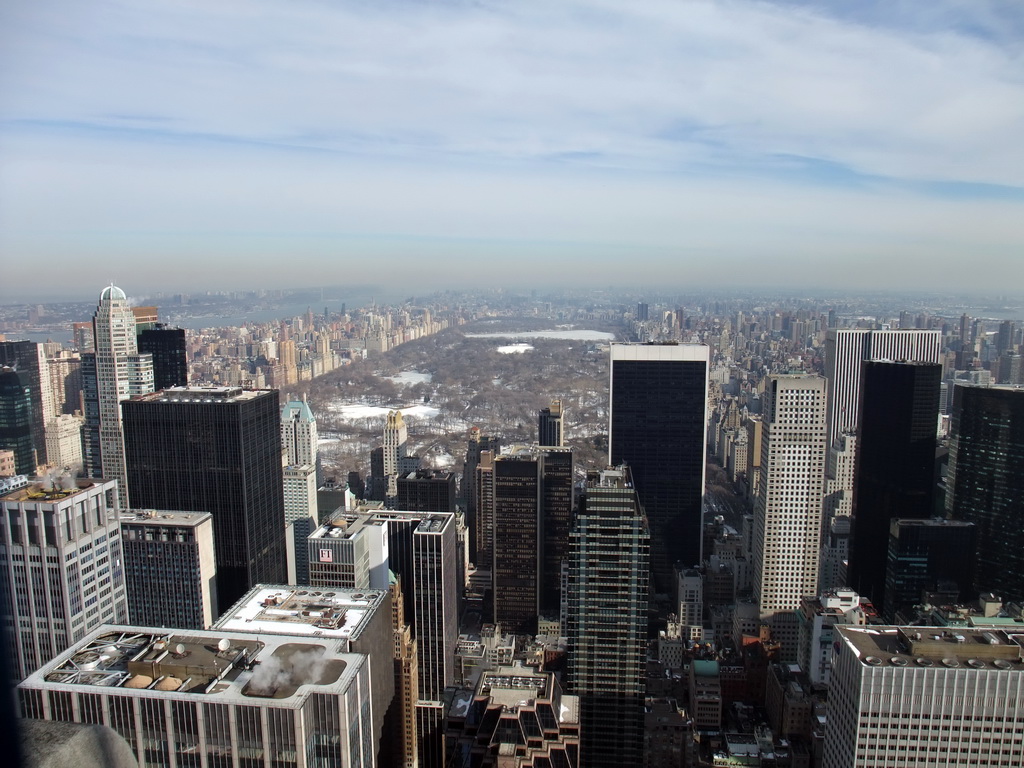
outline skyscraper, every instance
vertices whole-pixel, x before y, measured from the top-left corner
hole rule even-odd
[[[182,629],[205,629],[211,627],[219,612],[216,600],[216,567],[212,516],[204,512],[157,512],[149,510],[129,510],[120,515],[126,588],[130,618],[133,623]]]
[[[1010,631],[961,628],[951,631],[938,628],[872,626],[836,626],[827,723],[822,768],[899,768],[925,765],[988,767],[1021,765],[1021,702],[1024,698],[1024,667],[1020,642]]]
[[[26,374],[11,368],[4,367],[0,369],[0,448],[14,451],[15,473],[32,476],[36,474],[37,454],[33,438],[33,412],[31,392]]]
[[[941,332],[936,330],[898,330],[830,329],[826,335],[825,377],[828,381],[828,445],[832,446],[842,432],[856,432],[861,375],[861,365],[864,360],[912,361],[937,363],[941,361],[942,341]]]
[[[989,387],[964,386],[958,383],[954,390],[946,503],[947,512],[955,519],[973,522],[977,528],[977,554],[976,587],[980,592],[994,592],[1006,600],[1021,600],[1024,596],[1024,463],[1024,388],[1003,386]]]
[[[563,413],[562,402],[559,398],[551,401],[551,406],[539,410],[538,423],[538,443],[542,446],[563,446]]]
[[[943,519],[896,519],[891,520],[886,564],[883,615],[888,622],[910,620],[915,617],[911,614],[904,619],[896,615],[905,609],[922,604],[924,592],[953,591],[957,602],[965,603],[977,596],[972,591],[975,576],[976,528],[971,522]]]
[[[643,765],[647,608],[650,538],[647,522],[627,467],[620,467],[589,476],[570,535],[568,635],[569,649],[567,678],[569,690],[581,699],[581,765],[595,768]]]
[[[935,478],[935,454],[941,374],[939,364],[879,361],[864,361],[860,387],[857,447],[854,478],[852,533],[848,585],[877,606],[884,605],[885,577],[890,521],[895,518],[925,519],[933,514]]]
[[[111,284],[101,292],[99,304],[93,319],[94,352],[83,354],[83,386],[85,401],[85,471],[88,476],[118,479],[121,507],[128,507],[130,498],[125,463],[121,403],[130,397],[153,392],[152,355],[138,353],[135,316],[123,290]]]
[[[223,609],[231,605],[256,583],[284,583],[286,576],[285,530],[278,395],[276,391],[249,391],[228,387],[172,388],[123,403],[126,454],[130,482],[134,484],[133,500],[139,508],[209,511],[213,517],[218,579],[217,603]]]
[[[703,345],[653,344],[611,344],[609,463],[629,465],[639,499],[646,512],[651,530],[651,565],[657,591],[667,593],[672,589],[674,564],[693,565],[701,562],[702,506],[705,472],[709,348]]]
[[[318,460],[318,437],[316,421],[307,401],[303,399],[290,401],[283,405],[281,411],[281,442],[287,456],[286,461],[287,465],[310,465],[316,468]]]
[[[57,414],[51,406],[52,400],[50,392],[51,383],[43,345],[28,341],[0,341],[0,367],[6,366],[14,369],[24,377],[23,383],[28,389],[31,405],[31,439],[35,455],[35,463],[44,464],[48,461],[45,440],[45,422]],[[31,473],[36,470],[34,464]]]
[[[188,386],[188,364],[186,350],[185,330],[180,328],[169,328],[160,323],[155,323],[152,328],[139,329],[137,336],[139,353],[152,355],[154,378],[154,390],[160,390],[172,387]]]
[[[825,379],[811,375],[778,375],[770,377],[765,393],[761,468],[763,487],[755,505],[753,542],[754,592],[762,619],[771,625],[776,639],[783,643],[783,652],[795,658],[796,636],[795,613],[803,596],[815,594],[817,588],[825,461]]]
[[[4,630],[12,653],[10,674],[14,680],[23,678],[104,623],[128,621],[128,616],[117,505],[117,482],[67,479],[58,484],[34,483],[10,490],[0,498],[0,591],[6,592],[9,613]]]

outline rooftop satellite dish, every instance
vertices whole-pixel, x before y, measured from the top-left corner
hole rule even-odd
[[[222,652],[228,651],[231,646],[230,641],[226,638],[222,638],[218,643],[218,650]]]
[[[182,643],[178,643],[175,647],[175,651],[178,656],[184,655],[185,651],[185,647]]]

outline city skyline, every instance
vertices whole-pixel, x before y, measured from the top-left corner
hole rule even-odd
[[[716,286],[763,280],[799,288],[828,283],[854,289],[888,287],[1000,292],[1024,275],[1019,259],[1024,182],[1020,175],[1024,93],[1017,50],[1024,28],[1024,10],[999,2],[821,4],[800,2],[580,3],[312,3],[147,4],[144,9],[113,0],[77,4],[54,1],[4,8],[0,17],[4,98],[0,111],[0,232],[6,279],[0,300],[8,301],[39,281],[39,264],[60,279],[86,258],[100,263],[105,280],[186,290],[197,283],[248,288],[272,272],[300,286],[314,273],[336,283],[356,272],[364,285],[401,274],[420,288],[439,288],[453,272],[517,286],[533,268],[552,281],[601,284],[626,262],[637,284],[661,284],[668,273],[689,284]]]

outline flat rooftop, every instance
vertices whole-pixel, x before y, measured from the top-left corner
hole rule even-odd
[[[355,537],[363,530],[369,527],[379,527],[385,524],[385,521],[373,517],[371,512],[356,513],[352,512],[336,513],[329,521],[316,528],[308,539],[346,539]]]
[[[300,706],[311,691],[343,693],[363,662],[363,655],[338,652],[336,641],[279,636],[264,636],[218,631],[178,631],[155,628],[105,625],[23,681],[21,687],[78,690],[84,687],[121,689],[142,697],[181,696],[205,696],[226,702],[255,704],[254,699],[276,699],[286,706]]]
[[[96,482],[89,479],[71,479],[73,480],[39,481],[35,481],[15,489],[1,496],[0,500],[18,502],[24,501],[45,502],[59,501],[95,486]]]
[[[212,515],[208,512],[172,511],[133,509],[121,511],[119,518],[120,522],[125,525],[136,525],[162,527],[170,526],[189,527],[194,527],[208,519],[212,519]]]
[[[138,396],[132,399],[137,401],[152,402],[186,403],[195,402],[234,402],[251,400],[267,394],[270,390],[247,390],[239,387],[219,386],[206,386],[202,387],[171,387],[154,393]]]
[[[996,670],[1024,672],[1024,631],[1017,633],[994,628],[946,627],[917,627],[837,625],[834,629],[839,640],[848,644],[864,666],[919,667],[935,667]]]
[[[380,590],[354,590],[339,588],[322,588],[269,585],[260,585],[251,590],[216,622],[214,629],[233,632],[285,634],[296,636],[320,637],[349,641],[357,640],[375,613],[381,606],[388,592]]]

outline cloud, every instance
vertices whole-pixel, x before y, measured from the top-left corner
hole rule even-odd
[[[694,247],[763,254],[771,237],[778,251],[904,248],[924,237],[932,249],[988,248],[994,262],[1021,240],[1014,228],[1024,190],[1024,75],[1020,57],[1024,15],[1013,3],[953,0],[938,2],[779,2],[690,0],[469,2],[185,0],[63,2],[7,3],[0,13],[0,192],[3,253],[53,253],[68,243],[95,249],[145,248],[146,237],[196,245],[204,238],[270,251],[291,237],[312,251],[309,232],[353,242],[496,242],[607,249]]]

